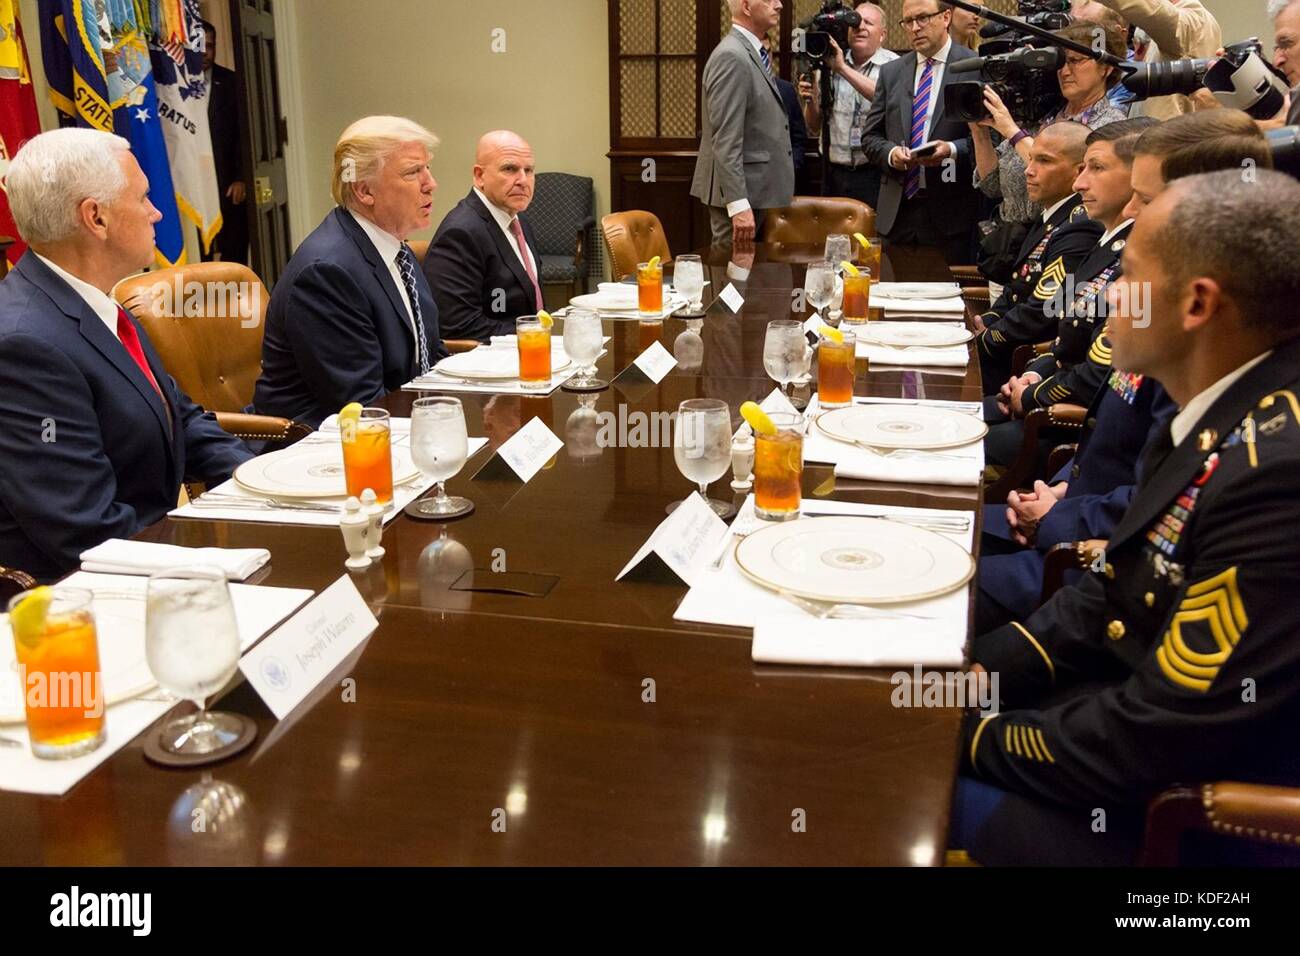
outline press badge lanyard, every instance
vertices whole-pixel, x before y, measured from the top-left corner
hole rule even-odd
[[[861,118],[865,115],[861,108],[862,95],[847,81],[841,78],[841,81],[847,89],[848,93],[853,96],[853,111],[850,126],[850,162],[853,166],[854,151],[862,152],[862,138],[863,130],[859,123]],[[864,77],[868,77],[873,62],[869,59],[862,69],[854,65],[854,69]]]

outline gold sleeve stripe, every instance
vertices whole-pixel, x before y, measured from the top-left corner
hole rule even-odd
[[[1054,757],[1047,745],[1041,728],[1035,728],[1035,733],[1039,744],[1048,762],[1055,763]]]
[[[1055,675],[1054,664],[1042,646],[1034,636],[1018,622],[1013,621],[1012,624],[1026,639],[1040,655],[1046,665],[1053,684],[1055,681]]]
[[[1102,345],[1102,339],[1098,339],[1091,347],[1088,354],[1089,359],[1099,364],[1108,365],[1112,363],[1112,353],[1111,349]]]
[[[1023,726],[1017,726],[1016,729],[1017,752],[1022,756],[1028,758],[1032,757],[1029,746],[1028,739]]]
[[[972,738],[970,750],[970,756],[972,767],[976,767],[976,757],[978,749],[978,745],[982,735],[987,728],[998,717],[994,716],[981,719],[978,727]]]
[[[1036,728],[1025,727],[1025,731],[1028,747],[1032,752],[1037,761],[1042,762],[1044,758],[1041,750],[1039,749],[1036,734]]]

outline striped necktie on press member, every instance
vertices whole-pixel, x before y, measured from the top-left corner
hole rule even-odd
[[[916,149],[925,142],[925,129],[934,78],[933,74],[936,61],[932,58],[927,58],[924,69],[914,95],[909,148]],[[910,199],[918,193],[921,187],[921,169],[917,167],[906,172],[904,182],[904,196]]]

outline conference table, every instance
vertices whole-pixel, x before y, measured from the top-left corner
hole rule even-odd
[[[237,675],[218,706],[254,719],[260,735],[250,750],[203,770],[166,770],[145,762],[141,734],[60,799],[0,791],[0,863],[102,865],[235,864],[688,864],[935,865],[942,862],[959,751],[960,713],[953,708],[895,708],[887,670],[763,665],[751,661],[749,631],[673,621],[687,586],[665,570],[638,571],[616,584],[614,577],[663,519],[665,506],[694,488],[678,471],[670,447],[604,447],[593,437],[593,412],[672,412],[688,397],[722,397],[735,415],[742,401],[763,399],[775,386],[762,369],[766,322],[791,316],[791,290],[803,287],[803,266],[820,248],[757,245],[747,279],[733,282],[745,301],[737,315],[714,298],[737,274],[726,249],[703,250],[709,306],[702,320],[667,319],[661,327],[609,320],[600,377],[615,378],[656,337],[680,362],[660,384],[623,379],[589,396],[558,390],[544,397],[462,394],[469,433],[490,439],[447,488],[474,501],[473,515],[442,524],[399,517],[384,530],[384,559],[352,577],[380,625],[314,698],[279,722]],[[272,561],[246,583],[322,590],[347,572],[338,528],[164,519],[139,537],[183,546],[268,547]],[[972,512],[977,543],[981,489],[836,481],[829,466],[807,465],[804,496]],[[926,376],[878,366],[857,374],[856,393],[973,401],[981,397],[977,360],[962,373]],[[494,448],[532,417],[540,417],[566,445],[526,484],[491,467]],[[935,250],[886,246],[883,279],[949,280],[945,262]],[[547,576],[544,597],[492,590],[493,573],[502,570]],[[382,402],[395,416],[406,416],[417,393],[400,390]],[[213,825],[196,834],[190,816],[199,804],[209,809]],[[730,496],[729,475],[710,488],[713,497]],[[476,590],[452,588],[472,568]],[[353,700],[338,690],[351,677]]]

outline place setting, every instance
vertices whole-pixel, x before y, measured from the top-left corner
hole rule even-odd
[[[874,364],[894,366],[952,368],[965,368],[970,362],[970,342],[975,336],[962,322],[925,322],[880,320],[871,322],[857,328],[857,356]]]
[[[965,315],[966,307],[959,284],[951,282],[876,282],[872,288],[872,306],[883,309],[886,318],[894,316]]]
[[[596,292],[579,295],[569,299],[569,310],[559,314],[567,314],[574,309],[593,311],[603,318],[619,320],[659,321],[678,313],[697,317],[703,314],[702,293],[708,282],[704,277],[702,261],[698,255],[683,255],[672,261],[673,275],[671,283],[664,281],[664,264],[657,256],[644,263],[638,263],[634,282],[600,282]]]

